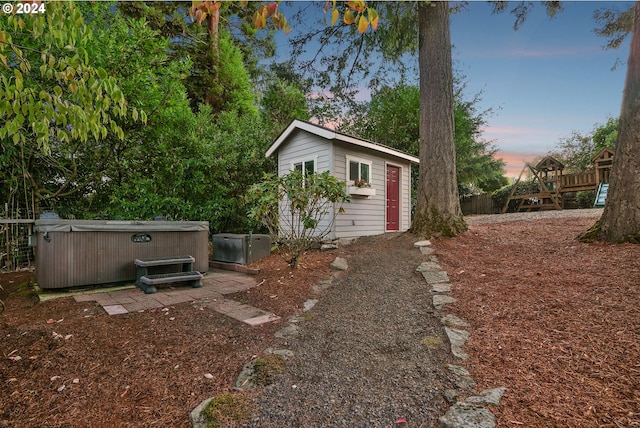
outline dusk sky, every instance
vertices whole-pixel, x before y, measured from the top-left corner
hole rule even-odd
[[[464,11],[451,16],[451,32],[454,66],[465,78],[467,99],[479,93],[481,100],[477,107],[479,111],[492,109],[494,113],[487,117],[488,124],[483,134],[483,139],[492,141],[499,150],[498,156],[507,161],[507,176],[514,177],[520,173],[525,161],[531,161],[552,151],[560,140],[571,136],[573,130],[587,135],[599,124],[605,124],[608,118],[619,116],[630,38],[617,50],[603,50],[606,40],[594,34],[595,22],[592,12],[603,7],[626,9],[632,2],[619,2],[563,1],[564,10],[552,18],[547,17],[543,5],[537,4],[517,32],[513,30],[514,16],[507,12],[497,15],[491,13],[491,5],[486,2],[470,1]],[[622,62],[612,71],[617,61]]]
[[[546,15],[543,7],[538,5],[517,32],[513,30],[514,17],[507,13],[492,16],[490,6],[485,2],[470,2],[467,11],[451,16],[451,29],[454,63],[467,76],[468,94],[482,92],[482,106],[495,109],[495,114],[489,118],[484,137],[495,142],[503,159],[507,162],[507,176],[517,176],[524,165],[522,161],[532,161],[535,157],[547,154],[562,139],[570,136],[573,131],[588,134],[598,124],[605,124],[608,118],[619,116],[630,38],[617,50],[603,50],[606,40],[594,33],[595,23],[592,12],[603,7],[614,7],[623,10],[633,4],[628,2],[564,2],[564,10],[551,19]],[[623,62],[612,71],[617,59]]]

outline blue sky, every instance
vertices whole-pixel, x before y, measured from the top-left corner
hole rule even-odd
[[[493,16],[488,2],[471,1],[464,11],[451,16],[451,32],[454,66],[465,78],[467,99],[481,92],[481,100],[477,107],[479,112],[491,108],[494,112],[487,117],[488,123],[483,135],[484,139],[493,141],[498,150],[498,156],[507,161],[507,176],[517,176],[526,161],[532,161],[554,149],[560,140],[571,136],[572,132],[590,133],[597,124],[604,124],[609,117],[618,117],[621,102],[629,47],[628,39],[619,50],[603,50],[606,40],[594,34],[593,12],[603,7],[628,8],[632,3],[626,2],[563,1],[564,10],[552,18],[548,18],[542,5],[537,4],[517,32],[513,30],[514,16],[507,12]],[[617,60],[624,62],[612,71]],[[320,8],[317,15],[323,16]]]

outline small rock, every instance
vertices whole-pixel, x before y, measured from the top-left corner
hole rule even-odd
[[[416,272],[435,271],[441,271],[441,266],[437,263],[430,261],[421,263],[416,269]]]
[[[430,244],[432,243],[428,240],[423,240],[414,243],[414,247],[418,248],[428,246],[432,245]]]
[[[455,303],[458,300],[448,295],[434,295],[433,298],[433,304],[436,310],[442,310],[443,306],[447,304]]]
[[[322,244],[320,248],[321,251],[326,251],[338,249],[338,246],[334,244]]]
[[[339,270],[343,271],[347,269],[348,265],[346,259],[345,259],[341,257],[336,257],[336,258],[330,265],[331,268],[335,270]]]
[[[445,327],[445,332],[447,335],[451,344],[451,351],[454,356],[461,359],[467,359],[468,355],[464,352],[463,348],[465,343],[469,337],[469,333],[463,330],[454,329],[449,327]]]
[[[300,327],[296,325],[290,325],[273,334],[276,338],[287,339],[294,338],[298,336],[300,332]]]
[[[445,415],[439,418],[438,423],[439,428],[493,428],[496,426],[495,421],[495,417],[490,411],[483,407],[478,407],[463,403],[457,403],[450,408]]]
[[[309,299],[303,303],[303,311],[306,312],[310,311],[318,302],[318,299]]]
[[[189,417],[191,424],[192,428],[208,428],[208,422],[206,418],[202,414],[203,411],[209,404],[213,399],[213,397],[204,400],[193,410],[190,412]]]
[[[464,328],[469,327],[469,324],[465,321],[458,317],[452,314],[448,314],[441,319],[441,323],[445,326],[452,327],[462,327]]]
[[[451,292],[451,285],[448,283],[435,283],[437,284],[432,284],[432,287],[430,291],[433,293],[447,293]]]
[[[359,238],[355,237],[352,237],[354,238],[340,238],[336,240],[336,243],[339,245],[344,246],[352,244]]]
[[[281,356],[285,359],[289,359],[293,357],[294,356],[294,352],[290,350],[286,349],[278,349],[268,348],[264,350],[264,354],[277,355]]]
[[[429,255],[435,252],[435,251],[433,248],[424,246],[426,247],[420,247],[420,252],[424,255]]]
[[[204,373],[204,377],[207,379],[213,379],[214,376],[210,373],[206,373],[205,375]]]
[[[242,369],[236,380],[234,387],[238,390],[243,390],[254,387],[255,385],[253,381],[255,372],[255,359],[246,364]]]
[[[331,287],[332,283],[332,279],[321,280],[318,284],[315,284],[312,288],[312,292],[316,294],[326,290]]]
[[[448,364],[447,363],[446,368],[451,372],[459,376],[469,376],[470,374],[468,370],[463,367],[458,365]]]
[[[455,403],[456,403],[458,396],[459,398],[459,394],[456,390],[450,389],[448,389],[443,392],[443,396],[447,403],[451,405]]]
[[[482,391],[479,395],[469,397],[466,401],[470,403],[487,404],[497,406],[499,405],[503,394],[506,392],[506,388],[501,387],[499,388],[495,388]]]
[[[447,273],[444,271],[423,271],[422,274],[428,284],[432,284],[439,283],[448,282],[449,280]]]
[[[456,379],[455,380],[455,384],[458,389],[462,390],[466,390],[470,391],[474,389],[476,385],[475,381],[472,378],[468,376],[461,376]]]

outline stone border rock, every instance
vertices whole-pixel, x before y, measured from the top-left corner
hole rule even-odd
[[[498,406],[506,388],[503,387],[485,390],[474,396],[469,396],[465,399],[459,398],[466,395],[476,386],[468,370],[461,366],[450,364],[446,368],[457,377],[455,381],[457,389],[447,389],[443,394],[445,399],[451,406],[445,414],[438,419],[439,428],[492,428],[496,427],[495,416],[484,406],[489,405]],[[454,304],[457,300],[449,295],[451,287],[447,273],[441,267],[429,240],[416,242],[414,246],[424,255],[429,256],[429,261],[422,262],[415,271],[421,273],[430,288],[433,305],[436,311],[443,312],[447,304]],[[443,314],[441,321],[450,343],[451,351],[454,357],[460,360],[469,358],[464,351],[464,346],[469,337],[469,332],[463,329],[470,327],[466,321],[452,314]]]

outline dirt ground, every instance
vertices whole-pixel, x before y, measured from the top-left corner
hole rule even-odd
[[[595,217],[546,219],[476,224],[458,238],[434,241],[441,266],[448,271],[457,303],[447,308],[469,322],[471,336],[466,348],[470,358],[464,363],[477,383],[477,390],[503,386],[508,388],[500,407],[492,408],[500,427],[640,427],[640,279],[640,246],[578,243],[574,237],[593,223]],[[230,390],[242,366],[269,346],[282,324],[277,322],[252,328],[206,308],[198,301],[169,307],[167,311],[147,311],[109,317],[95,302],[76,303],[71,297],[39,303],[32,290],[33,273],[28,272],[0,273],[0,297],[8,307],[0,316],[0,427],[153,426],[188,427],[188,413],[205,398]],[[300,268],[293,273],[276,255],[258,263],[260,287],[228,297],[278,314],[283,320],[299,310],[309,295],[312,285],[330,275],[329,265],[337,252],[311,252],[302,259]],[[343,247],[337,254],[349,255],[350,247]]]

